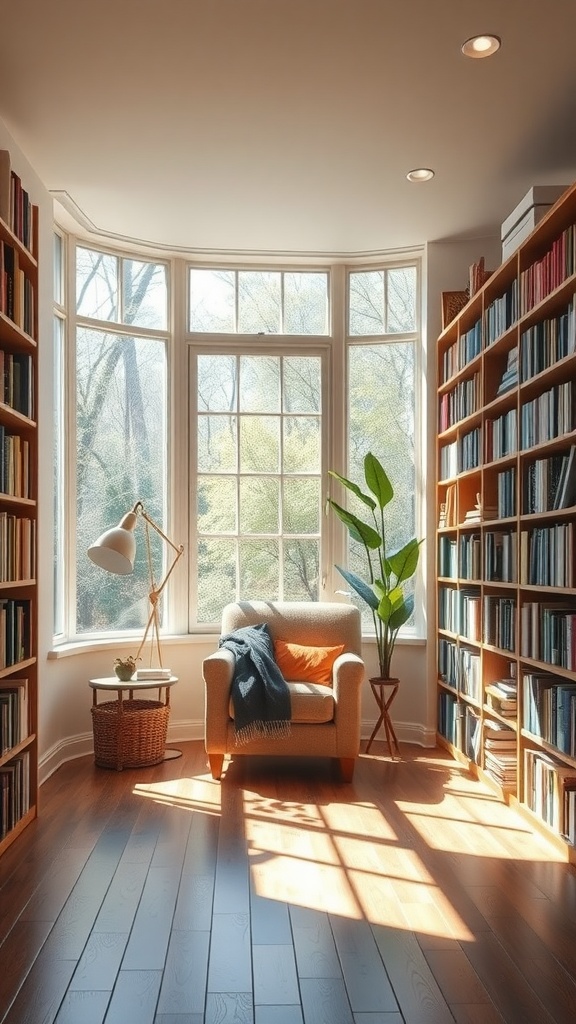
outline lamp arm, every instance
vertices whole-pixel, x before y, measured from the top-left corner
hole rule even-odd
[[[184,552],[184,545],[176,545],[160,528],[144,509],[142,502],[138,500],[133,509],[134,514],[141,516],[145,521],[165,542],[175,553],[172,562],[160,584],[156,586],[152,574],[149,549],[148,551],[151,588],[148,596],[151,603],[151,609],[143,637],[135,659],[139,658],[148,637],[150,629],[152,627],[152,649],[156,646],[160,666],[162,666],[162,659],[159,630],[158,615],[158,605],[159,599],[175,567]]]
[[[141,501],[138,501],[135,505],[133,511],[136,515],[140,515],[159,535],[177,554],[176,562],[184,550],[183,545],[176,545],[161,529],[145,510]]]

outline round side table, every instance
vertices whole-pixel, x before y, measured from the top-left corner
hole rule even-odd
[[[373,677],[368,680],[380,712],[378,719],[366,747],[366,753],[368,753],[373,741],[383,724],[391,756],[396,756],[400,757],[400,753],[397,739],[390,716],[389,710],[399,688],[399,678],[384,679],[379,677]],[[386,696],[386,687],[391,688],[390,694]]]
[[[89,679],[89,685],[93,692],[92,714],[95,764],[100,767],[122,769],[132,767],[147,767],[181,755],[181,751],[166,750],[166,738],[170,707],[170,688],[178,682],[178,677],[172,676],[166,680],[132,680],[124,682],[115,677]],[[135,691],[158,690],[158,700],[134,698]],[[98,691],[116,693],[116,699],[98,703]]]

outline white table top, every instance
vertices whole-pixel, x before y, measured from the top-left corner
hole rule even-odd
[[[113,690],[119,692],[125,690],[156,689],[171,686],[178,682],[178,677],[173,675],[166,679],[154,679],[121,681],[116,676],[97,678],[89,680],[89,685],[92,689]]]

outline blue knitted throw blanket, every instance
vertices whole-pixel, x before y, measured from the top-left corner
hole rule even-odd
[[[240,628],[220,638],[219,647],[231,650],[235,658],[235,668],[231,690],[234,712],[236,745],[240,745],[262,737],[287,737],[290,733],[291,704],[289,688],[275,660],[272,636],[266,623]]]

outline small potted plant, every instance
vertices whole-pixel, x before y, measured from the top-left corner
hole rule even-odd
[[[117,677],[121,681],[130,681],[136,669],[136,660],[131,656],[124,658],[116,658],[114,664],[114,671]]]
[[[372,523],[365,522],[329,498],[329,504],[348,530],[350,537],[364,546],[367,565],[367,581],[349,570],[336,565],[337,570],[371,610],[376,634],[380,679],[387,680],[391,678],[391,662],[399,630],[412,614],[414,602],[413,596],[404,594],[404,583],[415,574],[418,563],[420,542],[414,537],[396,552],[387,551],[384,510],[394,498],[393,487],[382,465],[371,452],[364,458],[364,475],[369,494],[363,492],[358,485],[333,471],[329,473],[358,498],[371,513]]]

